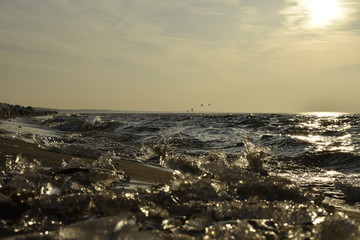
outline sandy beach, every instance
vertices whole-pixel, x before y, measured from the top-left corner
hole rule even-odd
[[[15,139],[11,139],[0,137],[0,166],[4,167],[5,160],[7,155],[11,155],[15,158],[18,154],[22,154],[22,156],[30,160],[35,159],[41,162],[44,166],[53,167],[59,167],[63,159],[68,160],[72,158],[79,158],[77,157],[46,151],[40,148],[35,144],[24,142],[20,140]],[[133,180],[146,182],[153,183],[163,183],[170,179],[172,175],[171,172],[154,167],[132,161],[122,160],[114,160],[113,163],[116,168],[123,171]],[[90,163],[94,161],[94,159],[84,158],[79,159],[86,161]]]

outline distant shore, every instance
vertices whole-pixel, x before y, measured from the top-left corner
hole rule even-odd
[[[6,103],[0,103],[0,119],[4,119],[16,117],[26,117],[41,116],[46,115],[57,114],[58,112],[53,110],[43,109],[36,109],[30,106],[26,107],[19,105],[14,105]]]

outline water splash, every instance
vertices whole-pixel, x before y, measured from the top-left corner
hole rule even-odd
[[[343,237],[358,236],[358,227],[344,215],[329,217],[332,210],[322,203],[323,196],[317,192],[301,189],[294,183],[278,176],[264,176],[257,168],[243,167],[232,161],[222,151],[215,151],[205,155],[195,156],[176,155],[176,162],[181,165],[180,170],[174,170],[172,178],[169,182],[146,189],[125,189],[115,194],[109,185],[101,183],[100,175],[107,174],[107,178],[117,171],[114,167],[110,153],[92,163],[79,159],[64,161],[60,169],[46,169],[39,165],[20,157],[12,162],[8,159],[7,168],[12,171],[5,173],[5,183],[0,192],[4,197],[0,199],[1,204],[7,203],[10,211],[6,217],[11,217],[16,221],[0,223],[0,228],[15,232],[24,233],[48,232],[52,236],[76,236],[83,239],[93,236],[112,239],[194,239],[229,239],[233,238],[250,239],[301,239],[318,237],[323,240],[330,234]],[[253,154],[262,159],[265,149],[247,142],[248,148],[240,156],[253,158]],[[346,231],[338,233],[332,232],[332,222],[345,224]],[[186,171],[185,166],[191,166],[194,171]],[[170,165],[170,159],[174,159],[175,155],[167,157]],[[23,167],[15,166],[16,161]],[[31,171],[24,170],[27,165]]]
[[[46,232],[55,238],[76,236],[84,239],[97,236],[101,239],[144,239],[232,239],[327,239],[329,235],[340,238],[358,238],[358,230],[355,224],[344,215],[338,215],[333,208],[324,203],[324,194],[309,187],[305,189],[300,187],[297,183],[279,176],[272,170],[274,159],[269,150],[254,143],[260,138],[270,142],[275,140],[273,135],[264,136],[270,124],[274,124],[271,119],[258,116],[249,116],[242,122],[235,117],[227,116],[208,128],[204,125],[195,135],[205,129],[211,132],[221,131],[223,121],[232,126],[242,126],[258,130],[255,142],[247,140],[235,144],[237,151],[244,150],[235,157],[230,155],[222,147],[227,145],[220,141],[219,148],[212,151],[203,150],[191,152],[179,151],[180,144],[199,149],[203,147],[202,136],[189,139],[186,135],[196,128],[189,127],[185,133],[170,132],[154,139],[161,139],[152,146],[154,159],[163,166],[173,170],[173,178],[166,183],[142,189],[113,188],[112,182],[120,180],[125,182],[129,179],[115,168],[113,152],[102,154],[92,163],[79,158],[64,161],[62,167],[49,169],[31,160],[8,158],[6,171],[1,172],[0,189],[0,204],[7,211],[1,211],[0,231],[10,233],[18,232],[19,236]],[[82,136],[93,136],[81,139],[87,146],[92,144],[91,139],[99,142],[98,146],[104,146],[103,142],[104,136],[113,134],[105,130],[103,135],[96,135],[96,131],[88,130],[87,126],[97,127],[109,122],[106,117],[86,119],[87,123],[83,126],[84,115],[69,116],[78,128],[68,128],[67,133],[76,131],[76,142]],[[147,135],[151,131],[156,134],[160,131],[160,127],[151,125],[151,128],[143,127],[128,130],[140,135]],[[145,148],[154,143],[147,136],[137,138],[144,142]],[[344,231],[335,229],[334,224],[344,224]],[[58,117],[53,123],[56,128],[62,124]],[[61,127],[72,127],[65,124]],[[69,144],[77,148],[77,144]],[[122,140],[127,139],[125,134]]]
[[[93,118],[89,119],[81,115],[77,114],[72,114],[70,115],[58,115],[41,121],[41,125],[42,124],[55,129],[66,132],[78,133],[87,134],[97,134],[101,132],[109,132],[113,131],[121,125],[118,121],[114,120],[103,120],[100,116],[96,116]]]
[[[95,116],[92,120],[93,123],[96,124],[100,124],[104,122],[100,116]]]
[[[13,175],[25,175],[29,176],[38,174],[38,171],[42,170],[42,167],[40,162],[35,159],[31,160],[29,160],[21,155],[20,153],[15,159],[11,157],[6,158],[5,167],[6,172],[7,172]]]
[[[247,139],[244,139],[243,142],[246,148],[245,151],[241,152],[239,158],[234,164],[243,167],[247,167],[253,171],[259,173],[266,175],[267,173],[265,169],[264,168],[264,162],[265,162],[273,157],[272,156],[269,152],[268,148],[261,147],[254,144]]]

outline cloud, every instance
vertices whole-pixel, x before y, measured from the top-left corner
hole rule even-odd
[[[290,0],[286,0],[286,8],[280,12],[285,16],[285,24],[287,29],[295,31],[311,30],[316,31],[327,31],[343,29],[347,29],[348,25],[355,21],[359,22],[359,17],[360,3],[353,0],[331,0],[327,1],[315,0],[304,0],[300,1]]]
[[[283,23],[281,26],[274,28],[261,40],[257,42],[257,54],[262,55],[262,59],[257,66],[270,74],[279,78],[287,78],[297,76],[303,76],[318,72],[324,72],[333,68],[356,64],[360,62],[358,47],[356,47],[359,36],[359,32],[349,28],[349,24],[360,20],[351,14],[344,16],[343,20],[338,22],[338,24],[333,24],[320,28],[314,28],[308,25],[309,18],[309,14],[305,7],[305,3],[310,2],[306,0],[300,1],[288,0],[281,13],[283,17]],[[343,4],[344,12],[354,12],[356,10],[345,8],[349,6]]]
[[[0,4],[0,67],[10,86],[15,79],[26,77],[26,81],[37,81],[46,84],[48,78],[53,78],[61,84],[61,78],[73,82],[73,87],[80,89],[87,85],[89,92],[97,93],[101,87],[124,99],[143,95],[149,99],[158,93],[157,101],[161,103],[161,96],[165,96],[180,105],[184,94],[192,94],[188,101],[199,96],[216,97],[230,102],[243,101],[249,98],[255,99],[253,104],[259,107],[263,104],[260,99],[252,96],[270,96],[289,79],[294,79],[359,62],[358,41],[358,33],[342,28],[318,31],[312,31],[299,26],[305,22],[306,16],[297,10],[294,2],[287,0],[285,6],[282,0],[271,1],[251,0],[132,0],[85,1],[66,0],[56,1],[38,0],[34,1],[6,0]]]
[[[6,37],[0,40],[2,45],[11,46],[24,52],[31,51],[36,55],[36,51],[58,56],[67,54],[72,58],[93,61],[108,57],[115,58],[117,54],[120,59],[124,55],[136,55],[139,48],[144,55],[151,54],[157,55],[163,51],[168,51],[168,40],[180,41],[182,45],[191,44],[228,46],[237,32],[248,26],[244,20],[247,10],[242,11],[238,1],[161,1],[157,0],[151,1],[108,1],[100,4],[96,1],[89,0],[86,5],[79,1],[39,1],[31,3],[13,0],[3,4],[0,27],[1,35]]]

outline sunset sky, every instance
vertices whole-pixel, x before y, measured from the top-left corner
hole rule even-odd
[[[317,111],[360,112],[360,0],[155,0],[0,0],[0,102],[53,108],[164,111],[176,111],[185,112],[192,108],[196,111],[227,112],[306,112]]]

